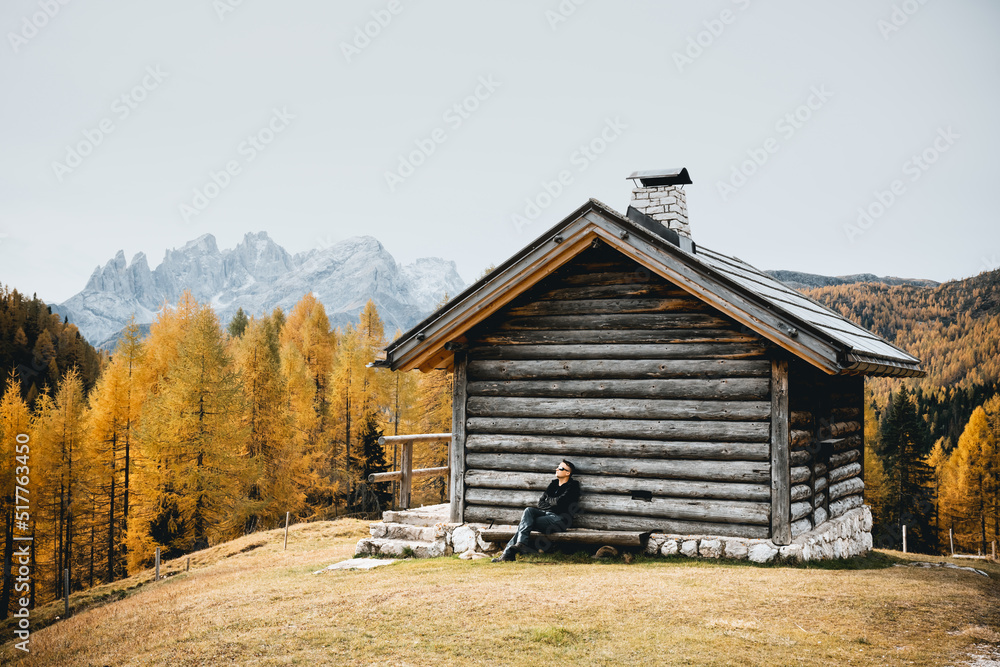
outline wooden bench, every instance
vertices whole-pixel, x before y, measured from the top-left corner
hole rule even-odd
[[[642,547],[650,532],[610,531],[576,528],[570,529],[549,534],[533,531],[529,536],[534,539],[545,538],[554,543],[574,543],[623,546],[630,547]],[[481,531],[481,536],[484,541],[504,543],[510,540],[517,531],[517,526],[494,526]]]

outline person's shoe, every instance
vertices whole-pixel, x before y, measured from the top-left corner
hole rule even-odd
[[[526,543],[521,542],[514,545],[513,550],[517,553],[526,554],[535,553]]]
[[[514,552],[510,549],[505,549],[503,553],[499,556],[492,559],[492,562],[496,563],[499,562],[512,562],[516,560],[516,556]]]

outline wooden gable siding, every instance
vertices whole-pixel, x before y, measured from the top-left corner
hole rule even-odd
[[[765,538],[770,535],[770,363],[767,341],[624,256],[605,246],[587,250],[470,332],[468,348],[463,513],[465,521],[516,524],[524,507],[534,506],[562,457],[573,461],[583,492],[580,515],[574,525],[587,528],[649,530]]]
[[[791,487],[793,535],[798,535],[863,504],[863,471],[864,431],[863,400],[864,376],[828,376],[803,363],[793,361],[790,368],[791,449],[797,470],[806,472],[806,478]]]

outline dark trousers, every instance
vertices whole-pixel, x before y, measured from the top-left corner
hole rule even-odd
[[[515,534],[507,544],[505,549],[511,549],[517,544],[523,544],[536,551],[548,547],[550,542],[543,537],[538,540],[541,544],[529,544],[530,533],[534,530],[546,534],[565,530],[570,527],[571,519],[567,516],[560,516],[552,512],[539,509],[535,507],[530,507],[525,509]]]

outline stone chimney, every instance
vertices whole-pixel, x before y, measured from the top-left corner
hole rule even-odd
[[[690,240],[691,236],[687,213],[686,196],[682,186],[692,183],[686,168],[637,171],[627,177],[640,186],[633,189],[630,206],[639,212],[658,222],[681,237]]]

